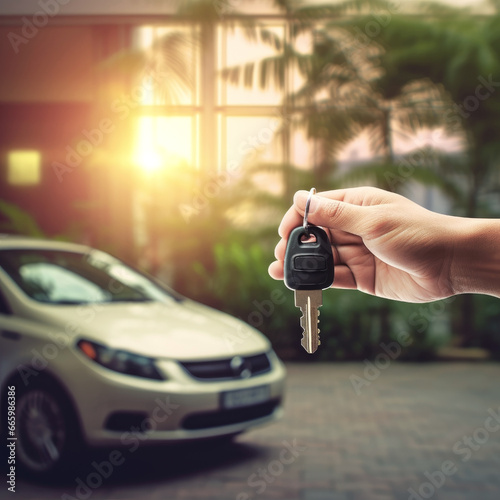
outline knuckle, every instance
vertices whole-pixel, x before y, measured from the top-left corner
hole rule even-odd
[[[342,215],[344,210],[343,209],[343,204],[337,201],[333,200],[326,206],[326,212],[325,214],[329,220],[331,220],[337,222],[341,221]]]

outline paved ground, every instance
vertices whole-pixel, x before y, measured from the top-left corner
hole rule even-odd
[[[97,488],[88,493],[76,489],[75,478],[67,478],[61,485],[42,486],[19,481],[15,495],[0,489],[0,498],[31,500],[70,500],[86,498],[93,500],[197,500],[247,500],[251,498],[266,500],[416,500],[432,498],[438,500],[498,500],[500,496],[500,364],[439,364],[417,365],[395,363],[379,373],[366,373],[372,380],[369,385],[362,382],[364,364],[288,364],[288,389],[285,419],[277,424],[240,436],[234,444],[218,447],[193,447],[177,450],[166,448],[138,451]],[[353,375],[357,377],[358,395],[353,386]]]

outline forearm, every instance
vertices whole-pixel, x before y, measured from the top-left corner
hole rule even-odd
[[[463,219],[455,218],[455,235],[450,279],[455,293],[478,293],[492,295],[500,298],[500,220],[494,219]]]

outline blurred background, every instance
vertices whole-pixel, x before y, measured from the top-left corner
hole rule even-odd
[[[366,184],[396,191],[435,211],[470,217],[500,217],[499,123],[500,113],[500,2],[467,0],[426,3],[355,0],[323,2],[312,0],[109,1],[85,0],[34,2],[18,0],[0,5],[0,231],[86,243],[110,252],[162,279],[183,294],[248,321],[266,334],[282,359],[305,359],[300,343],[299,313],[293,304],[293,293],[268,276],[280,220],[298,188],[323,190]],[[401,359],[426,360],[444,356],[500,357],[500,311],[495,298],[468,295],[426,306],[391,302],[349,291],[325,292],[321,319],[322,343],[315,360],[360,360],[376,356],[381,346],[406,331],[414,341],[402,351]]]

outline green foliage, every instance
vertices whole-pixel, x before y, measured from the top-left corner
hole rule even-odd
[[[498,305],[498,298],[487,296],[476,296],[474,299],[476,303],[476,307],[480,314],[477,314],[475,319],[476,323],[475,327],[478,334],[475,339],[475,345],[489,350],[492,355],[495,359],[500,360],[500,311]]]
[[[272,251],[264,249],[261,244],[251,240],[246,235],[234,235],[226,241],[216,243],[212,249],[213,267],[199,261],[192,262],[189,268],[184,270],[185,275],[182,280],[189,290],[190,297],[215,307],[243,320],[260,330],[268,336],[274,347],[285,357],[292,358],[297,356],[300,339],[299,316],[293,302],[293,293],[285,287],[283,283],[273,280],[268,274],[267,269],[272,259]]]
[[[0,230],[12,233],[36,237],[43,237],[44,233],[37,223],[35,218],[29,213],[23,210],[16,205],[0,199],[0,214],[4,216],[4,221],[0,221]]]
[[[423,360],[432,359],[436,350],[442,343],[443,333],[446,329],[446,315],[439,315],[440,322],[431,323],[426,318],[428,305],[410,304],[395,302],[360,293],[356,291],[332,289],[323,292],[324,305],[321,314],[322,345],[318,355],[323,360],[333,360],[373,359],[377,354],[384,351],[383,347],[397,342],[401,348],[401,354],[397,356],[399,360]]]
[[[373,358],[382,350],[381,344],[399,340],[404,331],[410,336],[411,344],[403,349],[400,359],[418,360],[431,358],[439,342],[431,328],[423,328],[422,321],[427,321],[424,306],[396,303],[354,291],[333,289],[325,290],[323,296],[324,304],[320,311],[321,347],[313,358],[307,355],[300,345],[301,329],[299,324],[300,312],[294,305],[293,291],[287,289],[282,282],[271,279],[266,270],[273,259],[271,251],[242,234],[238,235],[228,235],[227,241],[216,243],[213,250],[214,267],[208,267],[199,261],[192,262],[190,266],[182,271],[182,282],[189,290],[189,296],[241,319],[262,331],[269,339],[280,356],[287,359],[313,360],[317,359],[338,361]]]
[[[497,95],[500,72],[500,15],[478,17],[465,14],[459,10],[454,10],[452,14],[442,17],[416,18],[405,16],[394,16],[388,25],[375,40],[385,48],[380,58],[380,64],[384,69],[384,75],[378,83],[390,95],[394,95],[410,82],[426,77],[439,86],[448,97],[441,111],[445,127],[455,133],[463,132],[466,152],[466,167],[459,166],[462,175],[454,178],[463,194],[461,199],[454,198],[455,206],[461,209],[466,216],[482,216],[481,207],[482,200],[492,189],[498,191],[498,159],[500,147],[494,132],[497,127],[500,106]],[[483,85],[481,99],[476,94],[479,85]],[[436,167],[441,168],[441,161]]]
[[[150,271],[154,274],[167,264],[174,287],[181,293],[247,321],[268,336],[278,353],[287,359],[328,360],[371,359],[382,351],[382,345],[410,339],[410,344],[403,349],[400,359],[419,360],[432,358],[437,348],[470,326],[476,333],[474,343],[500,353],[499,314],[495,300],[488,297],[463,298],[431,304],[408,304],[388,301],[354,291],[330,289],[324,292],[320,321],[322,346],[314,357],[308,356],[300,346],[299,310],[294,306],[293,292],[269,277],[267,270],[272,260],[277,227],[296,190],[315,186],[319,191],[366,183],[404,193],[415,183],[436,187],[451,201],[454,212],[460,215],[498,215],[491,200],[498,198],[498,172],[499,142],[496,135],[500,106],[497,96],[481,102],[480,108],[465,121],[453,110],[475,91],[479,76],[500,80],[500,15],[476,18],[455,8],[429,3],[422,7],[425,16],[392,15],[377,37],[368,37],[359,47],[359,37],[376,12],[386,12],[387,3],[380,0],[349,0],[321,5],[292,0],[274,0],[286,12],[290,27],[283,40],[257,21],[247,19],[236,10],[223,22],[242,27],[248,39],[272,46],[279,54],[222,71],[229,83],[286,89],[290,74],[299,74],[303,83],[284,99],[284,108],[289,114],[282,127],[281,135],[300,127],[315,145],[316,164],[306,171],[288,163],[242,162],[241,171],[227,179],[215,175],[202,175],[193,168],[168,169],[146,176],[136,188],[147,197],[144,206],[148,242],[138,253],[153,251],[161,262],[152,263]],[[203,43],[196,33],[221,20],[220,3],[207,0],[183,2],[180,13],[198,26],[190,34],[169,32],[147,52],[129,51],[115,55],[100,70],[120,75],[162,75],[162,80],[153,82],[161,103],[174,104],[193,86],[192,55]],[[392,144],[395,129],[411,135],[421,127],[439,127],[463,135],[467,154],[451,156],[426,149],[416,163],[411,154],[395,159]],[[363,131],[368,133],[376,160],[340,176],[337,166],[338,151]],[[8,204],[0,204],[0,211],[9,217],[9,227],[23,233],[42,234],[34,220]],[[257,180],[263,174],[282,181],[284,193],[276,196]],[[298,50],[292,39],[302,33],[310,34],[313,42],[309,54]],[[473,316],[466,325],[465,311]]]
[[[295,2],[279,2],[289,15],[292,36],[308,31],[314,33],[311,53],[298,52],[293,45],[268,34],[264,28],[256,25],[248,29],[247,35],[282,50],[280,54],[223,71],[229,82],[253,85],[255,71],[261,87],[284,87],[287,71],[297,71],[303,78],[302,86],[286,98],[286,105],[301,109],[290,122],[283,125],[302,128],[317,147],[317,165],[306,172],[288,164],[264,164],[244,165],[245,173],[241,181],[209,203],[210,216],[204,215],[193,223],[200,243],[193,248],[194,261],[176,275],[179,287],[191,296],[249,321],[263,314],[259,307],[282,289],[284,302],[272,304],[273,312],[258,325],[284,357],[306,357],[300,347],[299,311],[293,306],[293,293],[268,277],[267,268],[271,261],[276,227],[281,217],[255,217],[246,230],[236,231],[228,214],[229,207],[261,214],[260,207],[281,214],[289,207],[293,191],[314,186],[321,190],[366,183],[407,194],[413,183],[436,187],[450,200],[455,213],[464,215],[494,215],[491,205],[485,197],[485,186],[490,186],[490,197],[496,196],[498,147],[492,134],[500,109],[496,99],[490,99],[466,122],[449,112],[475,91],[478,75],[499,75],[500,23],[498,15],[483,19],[475,18],[457,9],[429,3],[422,7],[428,17],[394,15],[377,38],[370,37],[368,45],[362,48],[351,46],[347,34],[356,28],[363,30],[375,9],[385,9],[385,2],[347,1],[337,5],[305,6]],[[494,347],[500,343],[494,326],[498,320],[491,307],[483,306],[482,299],[452,303],[445,302],[419,305],[391,302],[352,291],[329,290],[324,293],[324,305],[321,311],[322,346],[315,358],[341,360],[372,358],[380,352],[382,345],[409,337],[411,343],[402,350],[401,359],[418,360],[432,358],[437,348],[450,341],[451,332],[463,336],[465,309],[473,315],[472,326],[479,333],[477,343]],[[462,133],[468,150],[466,155],[447,155],[430,148],[418,148],[418,162],[413,152],[396,159],[392,149],[394,130],[405,131],[410,135],[421,128],[438,126],[454,133]],[[339,176],[336,165],[336,155],[343,146],[363,130],[369,134],[373,151],[380,159]],[[286,197],[273,197],[254,182],[254,176],[263,173],[279,173],[284,182]],[[371,12],[365,17],[339,18],[342,13],[364,13]]]

